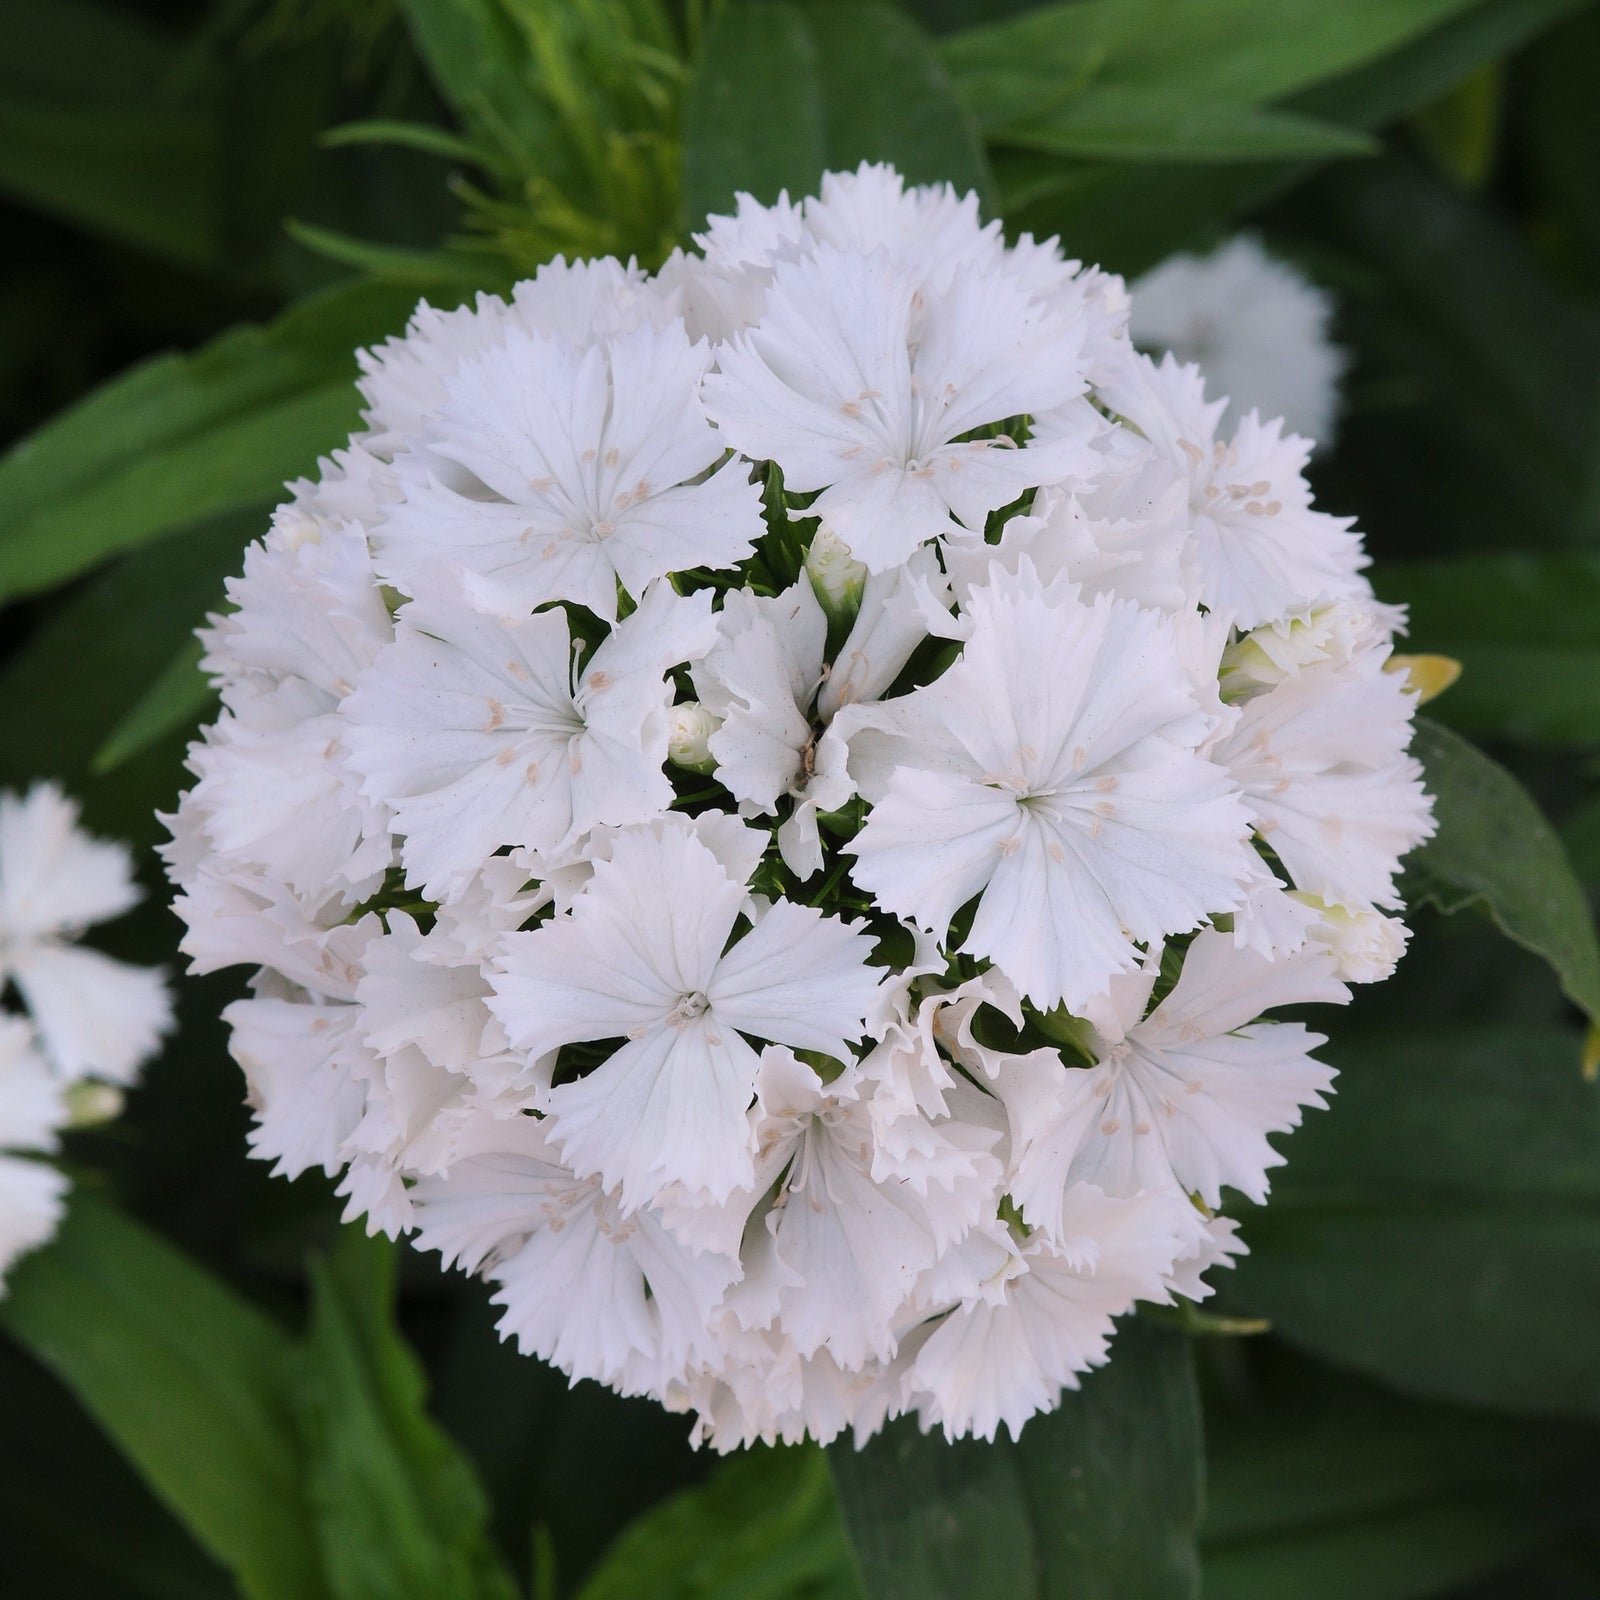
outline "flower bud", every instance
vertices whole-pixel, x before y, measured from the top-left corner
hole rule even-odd
[[[696,772],[709,774],[715,769],[716,761],[709,749],[709,739],[721,726],[721,720],[696,700],[674,704],[669,714],[669,735],[668,758],[674,765]]]
[[[813,538],[805,562],[805,569],[817,598],[833,625],[848,627],[860,606],[867,573],[865,565],[853,557],[849,548],[825,522]]]
[[[1366,649],[1388,637],[1388,620],[1371,606],[1349,601],[1339,601],[1313,609],[1304,616],[1277,621],[1257,628],[1226,649],[1222,656],[1221,689],[1225,699],[1238,700],[1297,676],[1303,668],[1319,664],[1344,665]]]
[[[114,1120],[122,1111],[125,1098],[123,1091],[116,1086],[106,1083],[86,1080],[70,1085],[65,1096],[69,1126],[73,1128],[89,1128]]]
[[[1314,908],[1321,918],[1309,928],[1309,940],[1330,950],[1337,961],[1336,975],[1345,982],[1358,983],[1382,981],[1391,975],[1405,949],[1410,932],[1400,919],[1388,917],[1371,906],[1348,910],[1305,893],[1290,890],[1291,896]]]

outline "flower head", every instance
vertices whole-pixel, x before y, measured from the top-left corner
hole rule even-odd
[[[1311,505],[1305,442],[1249,412],[1227,431],[1198,371],[1135,352],[1122,281],[980,219],[976,200],[868,165],[768,207],[747,197],[652,277],[616,262],[552,264],[508,298],[418,313],[407,333],[362,359],[369,426],[293,492],[205,636],[225,711],[197,748],[167,854],[196,967],[255,966],[252,993],[227,1011],[264,1160],[337,1174],[348,1212],[492,1280],[506,1336],[565,1371],[694,1412],[697,1443],[866,1437],[903,1410],[952,1435],[1016,1432],[1108,1355],[1116,1320],[1139,1301],[1198,1296],[1241,1249],[1227,1197],[1263,1198],[1282,1136],[1331,1088],[1320,1035],[1268,1015],[1285,1004],[1337,1003],[1393,965],[1404,936],[1389,916],[1399,856],[1432,825],[1408,743],[1414,695],[1384,667],[1398,614],[1371,601],[1358,534]]]

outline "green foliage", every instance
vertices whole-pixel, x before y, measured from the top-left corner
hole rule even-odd
[[[1378,574],[1383,598],[1405,602],[1409,608],[1410,648],[1453,656],[1463,664],[1463,676],[1431,709],[1439,719],[1469,735],[1578,747],[1600,745],[1600,556],[1495,554],[1416,563],[1390,563]]]
[[[169,40],[128,13],[74,0],[46,7],[9,0],[0,7],[0,27],[8,43],[0,70],[0,192],[115,242],[128,244],[188,267],[217,266],[222,253],[221,126],[209,107],[182,93],[179,52]],[[160,185],[147,181],[151,172],[163,174]]]
[[[1557,834],[1534,802],[1508,772],[1458,736],[1424,718],[1419,718],[1413,749],[1424,765],[1426,786],[1434,796],[1437,834],[1409,857],[1403,888],[1410,905],[1433,904],[1446,913],[1481,905],[1507,936],[1550,962],[1568,996],[1593,1019],[1600,1020],[1600,951],[1593,919]]]
[[[358,282],[313,297],[267,328],[236,328],[193,356],[161,356],[120,377],[12,449],[0,463],[0,602],[56,585],[117,551],[129,549],[211,516],[247,507],[268,508],[281,494],[284,481],[314,469],[318,454],[335,446],[359,423],[353,351],[403,327],[414,297],[398,288]]]
[[[1187,1339],[1149,1323],[1131,1319],[1118,1331],[1109,1365],[1085,1377],[1080,1391],[1066,1393],[1057,1412],[1032,1418],[1017,1441],[946,1443],[939,1435],[922,1435],[911,1418],[893,1424],[858,1453],[842,1441],[828,1451],[844,1518],[855,1545],[867,1600],[961,1600],[991,1595],[1017,1600],[1182,1600],[1198,1593],[1200,1575],[1194,1541],[1203,1499],[1200,1417]]]
[[[728,1458],[705,1487],[683,1492],[638,1520],[624,1534],[580,1590],[579,1600],[628,1600],[647,1595],[653,1600],[860,1600],[852,1563],[823,1452],[809,1445],[801,1448],[757,1448]]]
[[[1251,1251],[1222,1288],[1230,1307],[1265,1315],[1277,1333],[1309,1351],[1419,1394],[1515,1411],[1600,1417],[1600,1374],[1590,1334],[1600,1281],[1600,1087],[1581,1078],[1577,1033],[1549,1027],[1440,1024],[1360,1039],[1343,1036],[1322,1052],[1341,1069],[1333,1111],[1318,1113],[1288,1142],[1289,1164],[1275,1174],[1270,1205],[1246,1216],[1243,1232]]]
[[[420,1365],[393,1329],[395,1254],[389,1242],[346,1229],[333,1256],[315,1271],[313,1312],[297,1401],[308,1458],[308,1493],[330,1591],[341,1600],[405,1600],[424,1595],[441,1600],[514,1600],[517,1591],[488,1545],[487,1504],[471,1468],[424,1410],[426,1384]]]
[[[912,21],[887,5],[837,0],[773,0],[765,5],[727,4],[709,32],[686,100],[684,125],[685,219],[696,229],[707,215],[732,210],[734,193],[743,190],[770,204],[784,188],[795,198],[814,190],[823,171],[852,169],[863,161],[891,161],[911,183],[952,182],[959,192],[974,189],[988,202],[991,185],[981,147],[930,46]]]
[[[400,0],[400,8],[437,85],[462,123],[482,165],[495,181],[495,194],[462,185],[471,223],[523,274],[557,254],[636,256],[649,267],[660,264],[678,240],[680,157],[675,124],[685,70],[682,44],[662,0]]]
[[[211,1553],[233,1573],[250,1600],[332,1600],[314,1546],[292,1415],[295,1366],[292,1343],[276,1326],[201,1273],[154,1236],[80,1190],[53,1248],[33,1256],[16,1271],[0,1309],[0,1324],[66,1383],[140,1469],[146,1480]]]
[[[0,462],[0,603],[13,601],[0,675],[0,783],[67,775],[98,825],[148,843],[178,783],[180,741],[211,703],[191,636],[282,490],[358,423],[352,349],[399,331],[418,293],[449,303],[567,254],[621,253],[653,266],[741,188],[768,200],[865,159],[981,192],[989,213],[1126,273],[1250,219],[1335,286],[1355,367],[1340,448],[1318,458],[1319,500],[1369,528],[1379,594],[1411,606],[1411,648],[1457,656],[1467,670],[1417,737],[1441,827],[1406,873],[1412,904],[1478,910],[1552,968],[1571,1002],[1600,1016],[1600,957],[1580,881],[1600,889],[1600,657],[1600,191],[1595,186],[1600,9],[1565,0],[1081,0],[1068,4],[812,0],[398,0],[267,0],[194,7],[0,0],[0,200],[22,238],[0,298],[6,417],[37,429]],[[515,1595],[490,1541],[539,1549],[534,1592],[593,1600],[937,1600],[937,1596],[1153,1600],[1195,1592],[1202,1446],[1187,1341],[1146,1319],[1121,1330],[1111,1363],[1013,1444],[948,1446],[902,1421],[863,1451],[757,1450],[717,1465],[687,1455],[678,1420],[562,1380],[494,1342],[479,1289],[409,1288],[431,1373],[397,1334],[391,1252],[351,1234],[313,1274],[303,1341],[89,1192],[0,1303],[0,1587],[43,1600],[289,1600]],[[1269,1320],[1267,1338],[1202,1340],[1209,1509],[1198,1533],[1207,1600],[1571,1600],[1600,1583],[1600,1561],[1576,1518],[1597,1487],[1600,1111],[1551,984],[1475,919],[1423,917],[1401,975],[1321,1052],[1342,1069],[1337,1099],[1289,1141],[1270,1207],[1245,1216],[1249,1255],[1189,1325],[1216,1331]],[[173,1152],[233,1162],[193,1111],[232,1070],[191,1025],[106,1161],[159,1195],[213,1193]],[[326,1196],[303,1183],[253,1224],[232,1269],[258,1297],[295,1303],[307,1220],[332,1227]],[[174,934],[156,908],[126,938],[171,964]],[[425,1414],[429,1375],[468,1458]],[[1566,854],[1529,790],[1564,820]]]
[[[518,1591],[487,1542],[487,1507],[473,1471],[424,1410],[425,1382],[417,1361],[395,1330],[393,1248],[347,1229],[332,1259],[315,1271],[311,1327],[303,1346],[146,1229],[81,1190],[55,1243],[18,1269],[0,1308],[0,1325],[62,1379],[130,1458],[162,1499],[253,1600],[403,1600],[422,1594],[442,1600],[515,1600]]]
[[[1208,1505],[1202,1532],[1205,1600],[1402,1600],[1441,1593],[1545,1541],[1570,1512],[1558,1486],[1575,1474],[1586,1484],[1600,1463],[1593,1431],[1417,1402],[1308,1363],[1278,1361],[1241,1396],[1219,1384],[1207,1397]]]

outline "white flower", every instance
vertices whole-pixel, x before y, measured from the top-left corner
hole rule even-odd
[[[18,1018],[0,1015],[0,1297],[4,1297],[4,1275],[18,1257],[48,1240],[55,1232],[63,1213],[68,1183],[63,1173],[35,1156],[54,1151],[58,1131],[66,1124],[68,1113],[59,1080],[36,1052],[28,1025]]]
[[[1213,392],[1230,397],[1236,417],[1251,409],[1265,418],[1282,418],[1286,428],[1326,447],[1332,439],[1346,357],[1330,338],[1334,299],[1290,265],[1269,255],[1253,235],[1235,236],[1205,257],[1182,254],[1169,258],[1132,285],[1131,337],[1136,344],[1157,354],[1169,352],[1180,362],[1200,365]]]
[[[1200,1220],[1181,1193],[1157,1191],[1119,1200],[1081,1183],[1064,1196],[1061,1243],[1036,1235],[1018,1249],[992,1298],[980,1297],[958,1307],[926,1337],[904,1380],[906,1396],[928,1426],[942,1426],[949,1439],[970,1433],[993,1441],[1001,1422],[1016,1439],[1030,1416],[1055,1409],[1064,1388],[1077,1388],[1081,1371],[1104,1363],[1115,1320],[1139,1300],[1170,1301],[1165,1279],[1190,1248]]]
[[[659,330],[644,325],[594,345],[512,329],[463,365],[427,434],[427,453],[399,474],[405,502],[389,510],[378,535],[378,570],[416,597],[428,593],[441,572],[458,574],[469,597],[486,609],[515,615],[552,599],[577,601],[608,622],[617,616],[617,586],[635,598],[669,572],[731,565],[747,555],[761,530],[759,495],[746,464],[734,460],[712,473],[726,454],[726,442],[705,418],[697,391],[711,354],[704,343],[691,345],[679,324]]]
[[[664,678],[671,665],[703,655],[715,637],[707,594],[682,599],[659,583],[588,658],[578,654],[564,610],[542,611],[517,622],[493,618],[458,600],[413,601],[400,615],[395,641],[378,655],[346,703],[351,763],[363,775],[365,792],[392,808],[408,878],[432,896],[451,898],[467,885],[478,866],[501,845],[557,849],[593,826],[644,821],[669,805],[673,793],[665,772],[671,691]]]
[[[634,1210],[674,1181],[721,1201],[753,1175],[753,1148],[746,1115],[759,1060],[746,1035],[843,1058],[860,1032],[879,977],[865,962],[871,944],[861,933],[808,907],[780,900],[752,929],[730,944],[746,891],[684,823],[670,822],[618,834],[567,917],[507,939],[490,1006],[515,1046],[539,1054],[579,1040],[625,1040],[586,1076],[550,1091],[551,1135],[574,1170],[599,1176],[606,1189],[620,1184],[625,1206]]]
[[[623,1212],[594,1180],[577,1177],[560,1159],[541,1124],[519,1119],[479,1129],[479,1148],[461,1159],[447,1177],[424,1178],[413,1191],[420,1249],[439,1249],[446,1260],[491,1277],[502,1286],[495,1300],[506,1308],[500,1331],[570,1374],[611,1384],[625,1393],[655,1392],[708,1348],[710,1313],[739,1271],[734,1261],[680,1247],[648,1211]]]
[[[986,517],[1027,489],[1063,474],[1076,450],[999,438],[967,439],[973,431],[1062,404],[1083,388],[1077,357],[1081,339],[1007,278],[973,269],[959,271],[945,291],[923,290],[883,252],[867,255],[824,246],[811,258],[778,266],[760,324],[725,345],[704,388],[711,413],[734,448],[780,464],[788,491],[822,491],[810,507],[873,573],[904,562],[919,545],[935,537],[981,538]]]
[[[1091,1011],[1097,1028],[1089,1040],[1099,1065],[1066,1068],[1042,1051],[1001,1064],[996,1087],[1011,1116],[1016,1162],[1010,1189],[1028,1222],[1059,1241],[1065,1237],[1064,1198],[1074,1183],[1090,1183],[1116,1196],[1175,1186],[1217,1207],[1225,1184],[1260,1202],[1266,1197],[1266,1169],[1283,1161],[1264,1136],[1297,1126],[1303,1106],[1321,1106],[1334,1074],[1308,1053],[1324,1040],[1298,1024],[1255,1021],[1274,1005],[1348,999],[1330,957],[1320,952],[1276,962],[1234,948],[1230,935],[1209,931],[1197,934],[1186,954],[1178,984],[1147,1019],[1142,1015],[1156,977],[1155,964],[1114,984],[1107,998]]]
[[[1348,521],[1312,509],[1303,470],[1310,453],[1309,442],[1247,412],[1229,439],[1218,437],[1225,400],[1207,402],[1201,371],[1166,357],[1158,367],[1143,357],[1132,357],[1100,389],[1106,404],[1135,425],[1188,476],[1192,530],[1183,554],[1192,595],[1210,608],[1227,614],[1242,629],[1285,617],[1319,598],[1370,598],[1370,590],[1358,573],[1368,562]]]
[[[1382,655],[1372,653],[1347,669],[1317,665],[1245,702],[1237,724],[1208,753],[1227,768],[1244,794],[1255,830],[1273,849],[1298,889],[1345,907],[1398,905],[1393,885],[1402,855],[1433,832],[1430,802],[1422,787],[1420,765],[1406,753],[1415,701],[1402,677],[1382,670]]]
[[[195,970],[257,968],[227,1018],[255,1117],[252,1149],[286,1174],[320,1166],[367,1229],[402,1233],[496,1283],[504,1334],[570,1373],[695,1414],[691,1437],[714,1447],[870,1435],[904,1410],[953,1436],[1016,1431],[1106,1356],[1114,1319],[1142,1299],[1197,1298],[1245,1246],[1214,1207],[1226,1187],[1260,1200],[1281,1134],[1330,1088],[1314,1032],[1269,1018],[1280,1005],[1340,1001],[1390,968],[1405,939],[1389,908],[1400,854],[1432,827],[1408,741],[1415,698],[1385,666],[1404,613],[1372,600],[1358,535],[1311,505],[1304,441],[1248,412],[1227,437],[1198,371],[1136,354],[1122,280],[980,218],[976,200],[869,164],[769,206],[747,197],[653,275],[615,261],[551,263],[505,298],[416,315],[404,336],[362,356],[368,427],[294,485],[203,638],[224,711],[196,747],[165,853]],[[87,1059],[89,1006],[48,1004],[37,973],[75,927],[126,903],[127,869],[74,844],[61,898],[12,891],[50,852],[10,850],[0,811],[0,958],[51,1034]],[[0,1204],[17,1167],[33,1189],[11,1212],[29,1239],[47,1227],[60,1184],[6,1121],[0,1097]]]
[[[13,982],[34,1023],[44,1055],[62,1080],[91,1076],[127,1084],[152,1054],[171,1025],[171,1003],[163,975],[158,970],[136,967],[73,943],[87,927],[120,915],[141,897],[132,877],[132,859],[125,845],[94,839],[78,826],[78,807],[54,784],[40,783],[22,797],[0,793],[0,981]]]
[[[1042,587],[1029,568],[1016,580],[997,570],[991,586],[970,596],[975,625],[959,661],[933,683],[902,699],[846,712],[851,772],[873,807],[852,849],[855,880],[884,906],[937,933],[976,895],[978,907],[962,949],[994,960],[1035,1004],[1077,1007],[1136,961],[1136,944],[1196,927],[1209,913],[1238,905],[1255,861],[1244,842],[1245,812],[1224,773],[1195,753],[1211,729],[1192,696],[1172,639],[1158,614],[1103,598],[1087,606],[1064,581]]]

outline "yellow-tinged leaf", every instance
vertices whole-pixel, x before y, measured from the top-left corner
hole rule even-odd
[[[1593,1023],[1587,1031],[1582,1056],[1582,1076],[1586,1082],[1594,1082],[1600,1078],[1600,1023]]]

